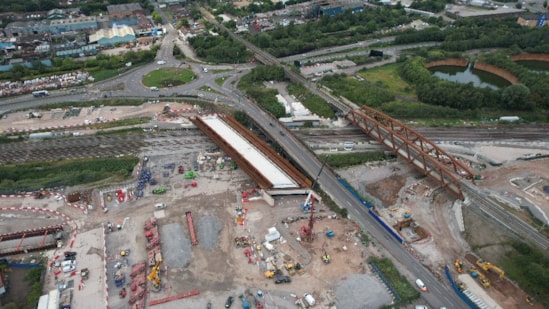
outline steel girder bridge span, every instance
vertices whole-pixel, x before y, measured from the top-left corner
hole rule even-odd
[[[461,183],[463,179],[471,180],[474,184],[474,175],[465,164],[458,160],[426,138],[420,134],[397,120],[390,117],[370,107],[364,106],[359,109],[350,110],[345,117],[350,122],[361,129],[367,134],[403,158],[439,184],[443,188],[444,188],[462,200],[464,199]]]

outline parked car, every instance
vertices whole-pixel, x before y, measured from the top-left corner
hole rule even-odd
[[[158,63],[156,64],[161,65],[163,65],[167,62],[163,60],[161,60],[156,62]]]
[[[230,308],[233,302],[233,298],[234,300],[233,296],[229,296],[226,301],[225,306],[225,308]]]
[[[155,203],[155,208],[156,210],[163,209],[167,207],[167,204],[165,203],[157,203],[156,205]]]
[[[275,284],[285,283],[289,283],[291,282],[291,278],[288,276],[276,276],[275,279]]]
[[[61,266],[66,267],[64,266],[69,266],[73,265],[76,266],[76,261],[74,260],[66,260],[62,262],[61,261]]]
[[[76,256],[77,254],[76,252],[70,251],[65,251],[64,254],[65,258],[66,257]]]

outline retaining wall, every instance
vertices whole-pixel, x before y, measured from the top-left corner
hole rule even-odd
[[[480,62],[475,62],[475,63],[473,67],[478,70],[484,71],[498,76],[506,80],[511,84],[515,84],[519,83],[519,79],[515,76],[509,72],[505,70],[495,66],[488,64]]]
[[[517,54],[519,55],[514,55],[510,57],[511,60],[516,61],[526,60],[537,61],[542,61],[549,62],[549,54]]]
[[[465,67],[469,64],[469,60],[467,59],[451,58],[447,58],[449,59],[440,60],[427,63],[425,65],[426,68],[430,68],[440,66],[454,66]]]

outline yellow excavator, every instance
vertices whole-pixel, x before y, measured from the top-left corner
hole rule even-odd
[[[330,255],[327,253],[325,249],[323,249],[324,255],[323,254],[322,259],[325,264],[329,264],[331,261]]]
[[[463,264],[460,259],[456,259],[454,264],[458,273],[462,273],[463,271]]]
[[[498,273],[499,275],[499,279],[502,279],[504,276],[504,271],[498,267],[490,263],[480,259],[476,261],[477,266],[478,266],[485,271],[490,271],[490,270]]]
[[[479,281],[484,288],[486,288],[490,287],[491,283],[489,279],[485,277],[482,273],[475,268],[472,268],[471,271],[471,276],[474,278],[478,278]]]
[[[158,290],[160,287],[161,281],[159,275],[160,265],[162,261],[163,260],[158,260],[155,265],[152,269],[147,278],[152,284],[154,288],[154,289]]]

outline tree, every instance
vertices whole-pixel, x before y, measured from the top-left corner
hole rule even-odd
[[[503,91],[501,96],[501,100],[504,107],[515,110],[532,110],[534,106],[528,99],[529,93],[530,95],[530,90],[525,85],[521,84],[517,84],[506,87]]]
[[[543,2],[543,7],[547,9],[548,5],[548,1],[546,0]]]
[[[184,27],[187,28],[191,27],[190,26],[189,22],[187,18],[183,18],[179,21],[178,28]]]
[[[162,22],[162,18],[160,14],[156,11],[155,10],[152,14],[153,21],[157,24],[161,24]]]

